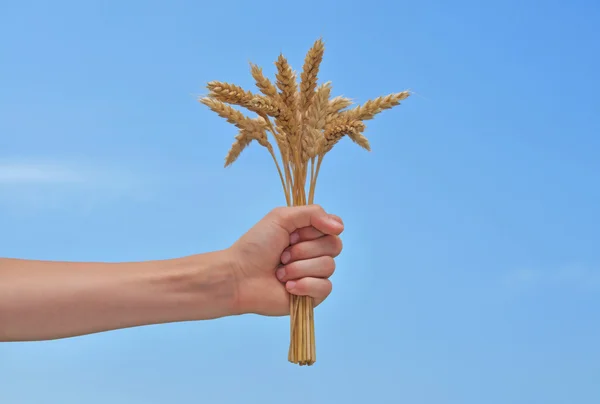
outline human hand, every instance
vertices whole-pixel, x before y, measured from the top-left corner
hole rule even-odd
[[[334,258],[341,253],[342,243],[339,237],[344,228],[342,220],[337,216],[328,214],[318,205],[276,208],[264,217],[236,242],[229,250],[233,258],[237,292],[236,309],[238,313],[252,313],[273,316],[289,315],[289,293],[314,297],[316,307],[331,293],[332,285],[328,278],[334,273],[335,265]]]

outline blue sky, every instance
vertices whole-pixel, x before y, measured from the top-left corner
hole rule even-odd
[[[334,278],[334,292],[316,314],[318,364],[306,369],[287,363],[288,318],[245,317],[137,328],[50,342],[0,345],[0,402],[5,404],[247,403],[583,404],[600,402],[600,193],[599,4],[592,1],[452,1],[300,2],[286,5],[282,2],[112,1],[3,1],[0,10],[0,256],[42,259],[122,261],[175,257],[227,247],[273,207],[284,203],[276,172],[263,149],[251,146],[228,170],[222,164],[236,131],[195,100],[209,80],[222,80],[253,88],[247,61],[259,64],[272,77],[276,56],[282,51],[298,70],[309,47],[321,35],[327,44],[320,79],[333,82],[333,93],[360,101],[409,88],[416,93],[399,107],[378,116],[366,129],[373,151],[369,154],[345,139],[324,162],[316,201],[345,220],[344,248]]]

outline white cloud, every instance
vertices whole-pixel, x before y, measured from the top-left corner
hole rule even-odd
[[[516,289],[529,288],[567,288],[587,290],[600,290],[600,269],[589,266],[573,264],[551,269],[527,268],[523,268],[510,272],[504,279],[505,284],[510,287]]]
[[[0,183],[5,184],[28,183],[53,183],[78,182],[82,181],[81,175],[75,171],[66,169],[57,165],[41,164],[0,164]]]
[[[139,197],[144,195],[139,179],[127,170],[110,167],[102,167],[76,162],[20,161],[14,160],[10,161],[0,161],[0,203],[4,209],[8,208],[12,211],[24,211],[32,209],[66,209],[81,208],[88,210],[99,205],[119,200],[125,197]]]
[[[103,162],[99,161],[31,159],[0,159],[0,214],[25,213],[53,210],[68,211],[72,210],[87,213],[96,208],[109,205],[114,206],[126,203],[146,203],[154,199],[201,193],[203,189],[220,189],[233,186],[252,188],[260,179],[258,172],[264,168],[247,170],[239,167],[235,173],[221,167],[208,167],[201,162],[184,162],[166,159],[160,161],[149,157],[144,159]],[[264,175],[272,181],[274,190],[278,186],[276,172],[269,167],[269,171],[264,169]]]

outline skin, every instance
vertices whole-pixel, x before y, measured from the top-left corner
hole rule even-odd
[[[156,261],[109,263],[89,262],[58,262],[0,258],[0,341],[34,341],[64,338],[130,327],[173,322],[205,320],[251,313],[268,316],[289,315],[289,294],[312,296],[318,306],[331,294],[332,286],[329,278],[335,271],[335,258],[342,250],[340,235],[344,228],[341,218],[327,213],[318,205],[309,206],[277,208],[270,212],[227,249],[179,258]]]

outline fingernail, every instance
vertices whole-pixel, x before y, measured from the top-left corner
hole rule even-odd
[[[294,281],[288,281],[286,285],[287,289],[291,290],[295,288],[296,282]]]
[[[342,223],[335,219],[330,217],[328,217],[328,220],[329,224],[334,226],[338,227],[342,225]]]
[[[343,223],[342,219],[334,215],[329,215],[329,218],[335,221],[336,223],[343,224]]]
[[[276,273],[277,278],[281,281],[285,276],[286,272],[285,273],[285,268],[282,267],[277,270]]]
[[[291,255],[289,251],[285,251],[281,256],[281,262],[284,264],[288,263],[291,257]]]
[[[298,241],[300,237],[298,233],[297,232],[293,232],[290,236],[290,244],[294,244]]]

